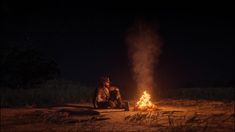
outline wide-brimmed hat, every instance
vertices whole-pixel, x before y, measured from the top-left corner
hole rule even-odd
[[[108,76],[102,76],[101,78],[100,76],[100,81],[101,83],[108,82],[110,83],[110,80]]]

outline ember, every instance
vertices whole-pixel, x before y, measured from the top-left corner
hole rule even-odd
[[[140,99],[137,103],[135,107],[135,110],[144,110],[142,111],[148,110],[152,110],[156,108],[156,106],[150,101],[151,97],[150,94],[148,94],[145,90],[144,92]]]

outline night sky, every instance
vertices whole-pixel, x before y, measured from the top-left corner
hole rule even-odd
[[[55,3],[12,3],[6,0],[1,3],[3,36],[0,43],[7,45],[13,43],[29,43],[46,54],[53,57],[59,65],[61,72],[61,78],[68,80],[76,80],[88,84],[94,84],[99,76],[103,74],[109,74],[113,83],[123,88],[134,87],[134,82],[131,73],[131,63],[128,59],[127,46],[125,42],[125,37],[128,29],[139,17],[149,22],[156,24],[164,44],[158,65],[155,66],[155,79],[159,87],[164,88],[183,86],[189,82],[208,82],[234,80],[234,46],[235,42],[234,37],[235,36],[233,15],[230,9],[221,9],[175,8],[164,7],[158,8],[115,8],[109,7],[103,8],[99,7],[89,8],[81,8],[70,3],[61,2]]]

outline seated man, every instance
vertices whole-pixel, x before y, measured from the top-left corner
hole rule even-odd
[[[95,93],[95,97],[93,101],[95,109],[96,108],[121,108],[123,107],[120,93],[118,88],[116,87],[110,86],[110,81],[108,77],[102,77],[100,81],[100,84]]]

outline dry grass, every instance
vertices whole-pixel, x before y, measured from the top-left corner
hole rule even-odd
[[[234,114],[220,114],[204,115],[200,115],[196,113],[192,115],[185,115],[178,113],[178,111],[165,112],[161,111],[154,111],[156,112],[138,113],[137,113],[131,116],[128,116],[124,119],[130,121],[130,122],[142,125],[146,125],[151,127],[155,127],[157,130],[161,131],[165,130],[174,131],[200,131],[213,130],[217,130],[221,129],[227,131],[233,131],[234,129],[235,128],[231,125],[234,123]]]
[[[90,101],[91,102],[92,97],[95,90],[95,87],[87,86],[82,85],[76,82],[64,81],[52,80],[35,88],[25,89],[16,89],[4,88],[0,88],[0,102],[1,108],[10,107],[31,106],[44,106],[59,105],[72,102],[76,103],[81,102],[86,102]]]

